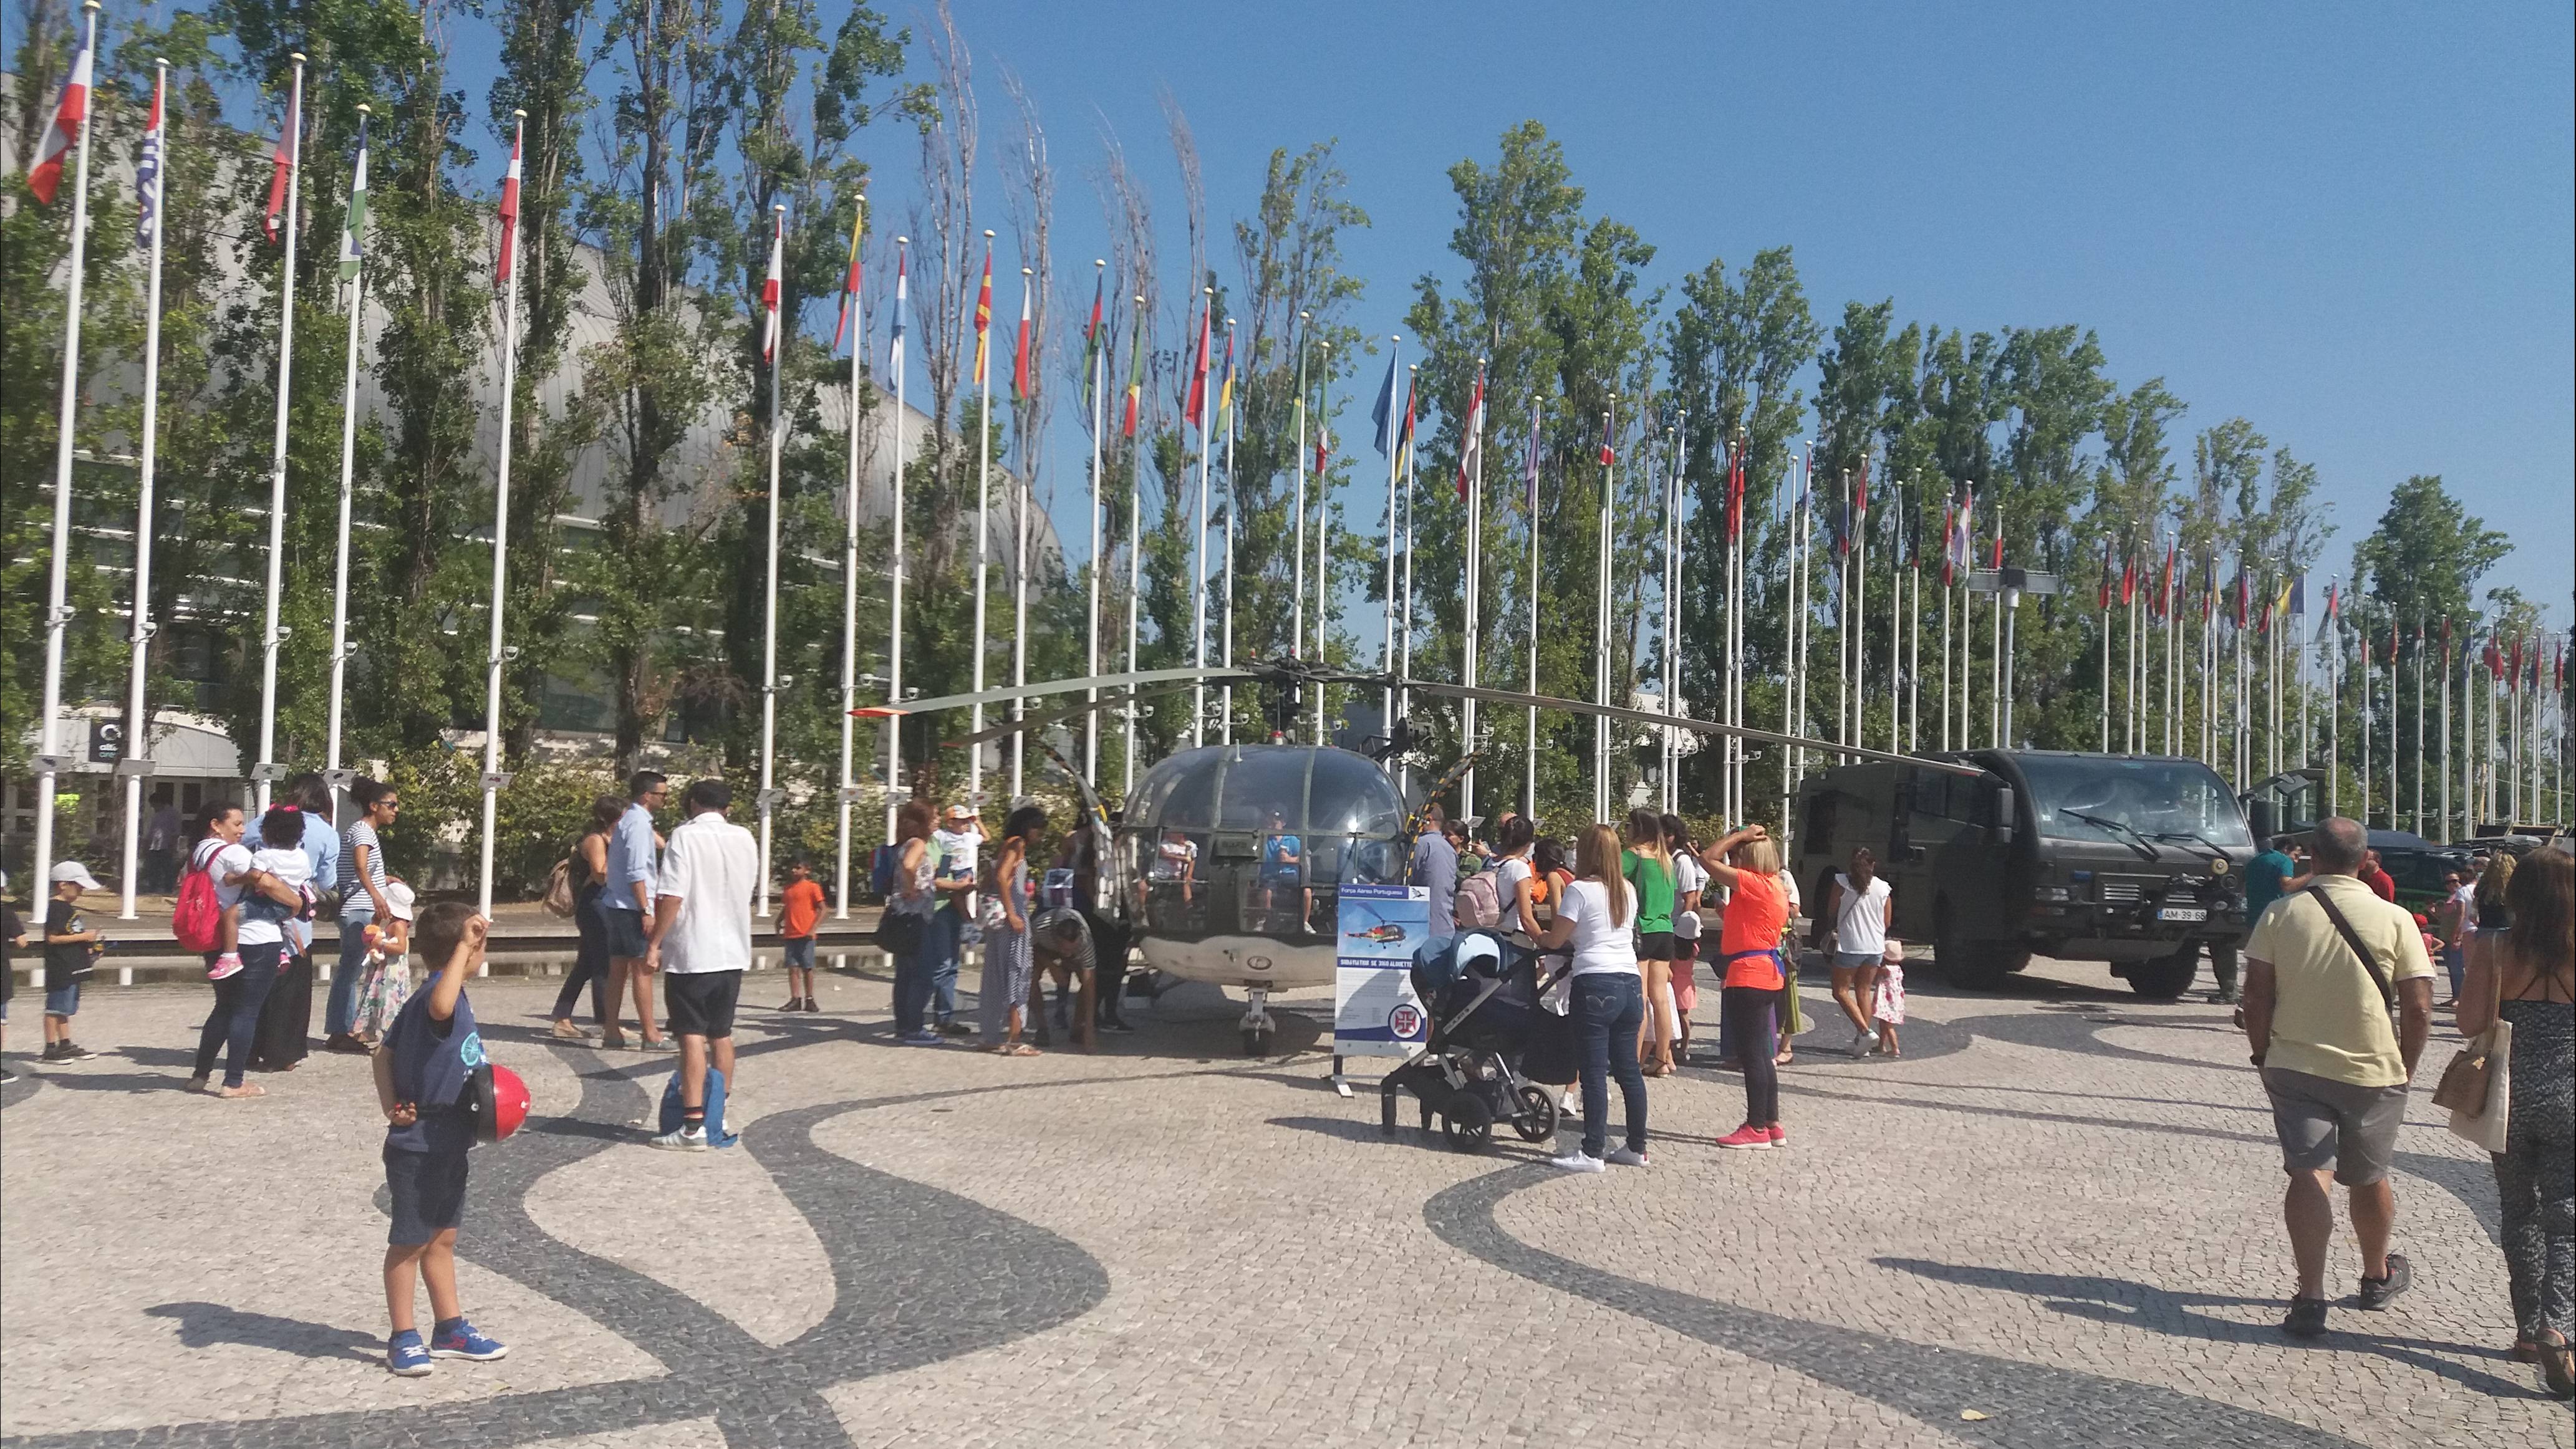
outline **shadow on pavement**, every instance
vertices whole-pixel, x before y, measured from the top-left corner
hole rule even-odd
[[[370,1332],[340,1328],[201,1302],[173,1302],[146,1308],[146,1316],[178,1320],[180,1344],[194,1350],[229,1344],[266,1348],[314,1359],[356,1358],[373,1361],[383,1353],[383,1343]]]

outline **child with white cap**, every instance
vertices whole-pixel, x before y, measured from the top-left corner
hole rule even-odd
[[[46,995],[43,1023],[45,1043],[41,1061],[58,1064],[92,1059],[98,1054],[79,1047],[71,1038],[70,1020],[78,1012],[81,983],[103,951],[104,932],[90,929],[78,909],[83,892],[104,889],[82,862],[65,860],[51,866],[51,899],[45,920],[45,975]]]
[[[409,937],[415,914],[415,892],[401,878],[388,878],[381,889],[388,907],[387,920],[368,922],[363,926],[367,948],[353,1008],[352,1033],[372,1048],[379,1042],[410,996]]]

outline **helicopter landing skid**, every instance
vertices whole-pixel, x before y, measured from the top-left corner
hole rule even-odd
[[[1328,1080],[1338,1096],[1347,1099],[1353,1097],[1353,1091],[1345,1076],[1345,1058],[1337,1054],[1334,1058],[1333,1070]]]
[[[1247,1009],[1240,1024],[1245,1056],[1258,1057],[1269,1055],[1276,1033],[1276,1023],[1267,1010],[1268,989],[1258,987],[1247,988]]]

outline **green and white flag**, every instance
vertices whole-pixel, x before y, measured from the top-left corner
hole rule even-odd
[[[368,166],[367,117],[362,113],[353,179],[339,251],[339,277],[344,284],[359,276],[363,252],[361,240],[368,208]]]

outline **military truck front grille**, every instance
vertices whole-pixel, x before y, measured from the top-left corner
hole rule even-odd
[[[2098,883],[2099,899],[2103,904],[2136,904],[2144,898],[2144,883],[2134,879],[2103,879]]]

